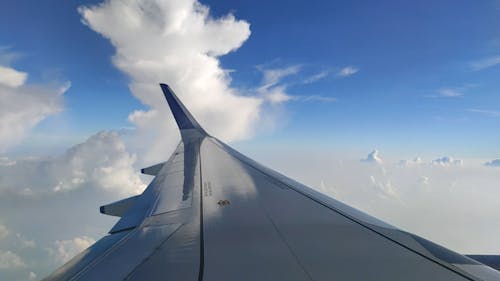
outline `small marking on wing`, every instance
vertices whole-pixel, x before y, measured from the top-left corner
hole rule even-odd
[[[211,182],[204,182],[204,197],[211,197],[212,195],[212,191]]]
[[[219,200],[217,204],[222,207],[227,206],[231,204],[229,200]]]

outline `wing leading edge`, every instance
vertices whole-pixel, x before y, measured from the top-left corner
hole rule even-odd
[[[400,230],[290,179],[246,157],[215,138],[207,134],[167,85],[160,85],[181,132],[182,140],[168,161],[143,169],[144,173],[154,175],[154,179],[141,195],[104,206],[102,210],[122,217],[105,236],[43,280],[300,280],[500,280],[500,274],[487,266],[410,233]]]

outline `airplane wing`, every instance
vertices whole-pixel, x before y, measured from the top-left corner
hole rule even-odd
[[[181,132],[182,140],[168,161],[143,169],[143,173],[156,176],[142,194],[101,207],[101,213],[122,217],[105,236],[43,280],[214,280],[450,280],[500,280],[500,272],[420,237],[389,225],[282,175],[248,158],[206,133],[166,84],[160,85]]]

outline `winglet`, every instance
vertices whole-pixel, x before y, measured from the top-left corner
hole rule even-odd
[[[206,133],[202,127],[199,124],[185,107],[172,90],[168,85],[161,83],[160,82],[160,86],[168,103],[173,115],[178,126],[181,131],[191,129],[195,129],[206,135]]]

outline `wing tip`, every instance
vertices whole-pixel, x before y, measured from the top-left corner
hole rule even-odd
[[[203,129],[186,108],[175,94],[168,84],[164,83],[159,83],[162,90],[173,115],[178,126],[181,131],[185,129],[196,129],[201,132],[205,134],[207,133]]]

